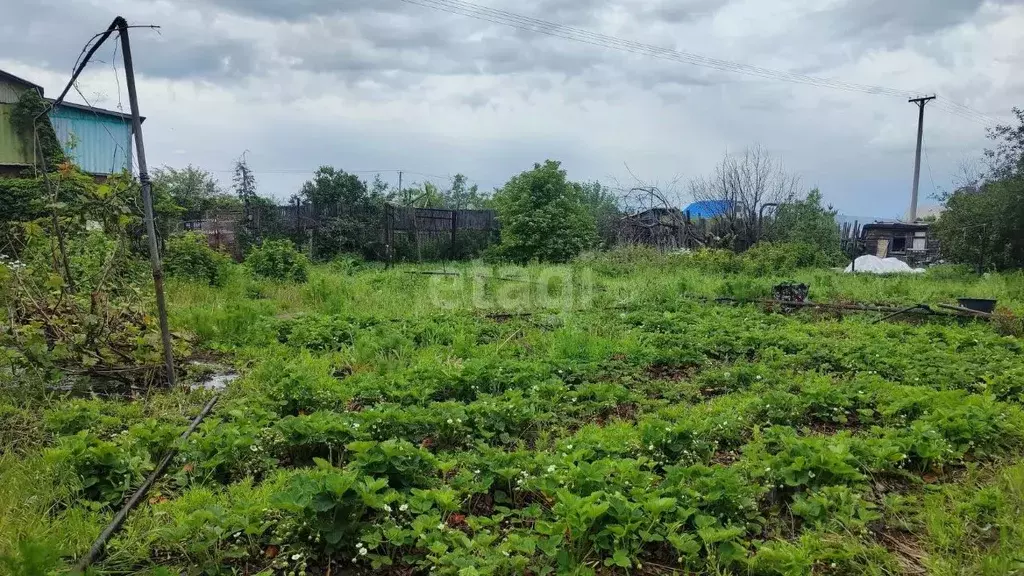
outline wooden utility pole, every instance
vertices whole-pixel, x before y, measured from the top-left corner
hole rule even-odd
[[[914,176],[911,201],[908,221],[912,223],[917,219],[918,200],[923,136],[924,108],[929,101],[936,99],[935,95],[932,96],[910,99],[909,102],[917,104],[919,108],[919,116],[916,151]]]
[[[115,21],[121,41],[126,80],[132,117],[133,131],[137,152],[137,158],[143,203],[145,224],[147,231],[151,264],[154,281],[159,320],[167,375],[169,386],[173,388],[176,382],[171,335],[169,329],[164,290],[164,280],[155,227],[150,179],[148,174],[134,72],[127,23],[122,17],[117,17]]]

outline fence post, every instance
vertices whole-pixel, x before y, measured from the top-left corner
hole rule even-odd
[[[451,260],[455,260],[457,255],[456,252],[456,245],[458,221],[458,210],[451,210],[451,225],[450,252],[449,256]]]

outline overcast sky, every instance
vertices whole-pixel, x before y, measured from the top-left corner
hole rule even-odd
[[[444,176],[461,172],[487,190],[543,159],[560,159],[572,179],[633,184],[625,165],[641,180],[663,184],[710,172],[724,154],[758,143],[784,159],[786,166],[844,213],[897,218],[907,210],[913,167],[917,109],[902,98],[806,86],[718,71],[528,32],[394,0],[5,0],[0,23],[0,68],[39,83],[54,97],[62,88],[85,41],[120,13],[132,24],[159,24],[160,32],[137,28],[132,33],[149,166],[193,164],[212,171],[227,185],[233,160],[245,151],[262,193],[287,199],[321,163],[359,172],[405,169],[407,182],[429,179],[445,186]],[[751,65],[941,96],[1007,122],[1011,106],[1024,106],[1024,1],[956,0],[479,0],[480,4],[630,40]],[[922,197],[951,186],[962,160],[978,157],[986,143],[984,126],[934,106],[927,109]],[[79,86],[93,106],[128,109],[125,87],[115,79],[112,43],[100,50]]]

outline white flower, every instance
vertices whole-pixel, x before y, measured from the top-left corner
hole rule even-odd
[[[366,555],[368,551],[366,548],[363,548],[359,549],[359,555]]]
[[[727,372],[723,375],[727,378],[731,376],[731,373]]]
[[[354,429],[358,429],[360,426],[360,424],[358,423],[353,423],[352,426]]]
[[[402,504],[399,508],[400,511],[404,512],[408,510],[408,505],[406,504]]]
[[[291,556],[292,561],[293,560],[298,560],[301,558],[301,554],[300,553],[296,553]]]
[[[258,450],[256,445],[251,445],[250,448],[251,451],[255,452]]]
[[[387,504],[386,503],[383,507],[386,512],[392,512],[392,508]]]
[[[445,526],[444,523],[439,523],[437,527],[438,530],[443,530]]]
[[[548,473],[552,473],[556,470],[556,466],[554,465],[550,465],[549,467],[548,465],[547,471]]]
[[[360,542],[359,541],[356,545],[356,547],[357,549],[362,548],[364,547],[362,543]]]
[[[567,447],[568,450],[572,450],[574,445],[571,444],[567,445]]]
[[[453,419],[449,418],[448,420],[447,418],[447,424],[453,424]]]
[[[754,378],[757,380],[761,380],[762,378],[762,376],[760,375],[758,375]]]
[[[474,469],[474,474],[478,474],[477,475],[481,473],[481,470],[477,469],[475,471]]]

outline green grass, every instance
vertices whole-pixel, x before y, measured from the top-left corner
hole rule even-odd
[[[1009,311],[1024,311],[1024,280],[1019,274],[976,277],[949,268],[909,277],[875,277],[816,270],[768,276],[722,273],[686,256],[612,253],[564,266],[496,267],[467,263],[446,266],[461,277],[409,273],[440,270],[441,266],[320,265],[304,285],[255,280],[236,267],[219,288],[176,280],[168,283],[172,327],[192,334],[197,348],[242,372],[117,538],[95,570],[109,574],[433,573],[446,574],[900,574],[1007,574],[1023,572],[1024,533],[1018,523],[1024,497],[1024,345],[985,323],[936,318],[927,321],[873,323],[878,314],[769,313],[756,306],[719,306],[699,299],[729,294],[758,296],[782,279],[808,282],[813,300],[900,304],[948,302],[959,296],[995,297]],[[128,401],[13,394],[0,401],[0,573],[37,574],[70,566],[208,397],[209,393],[174,391]]]

